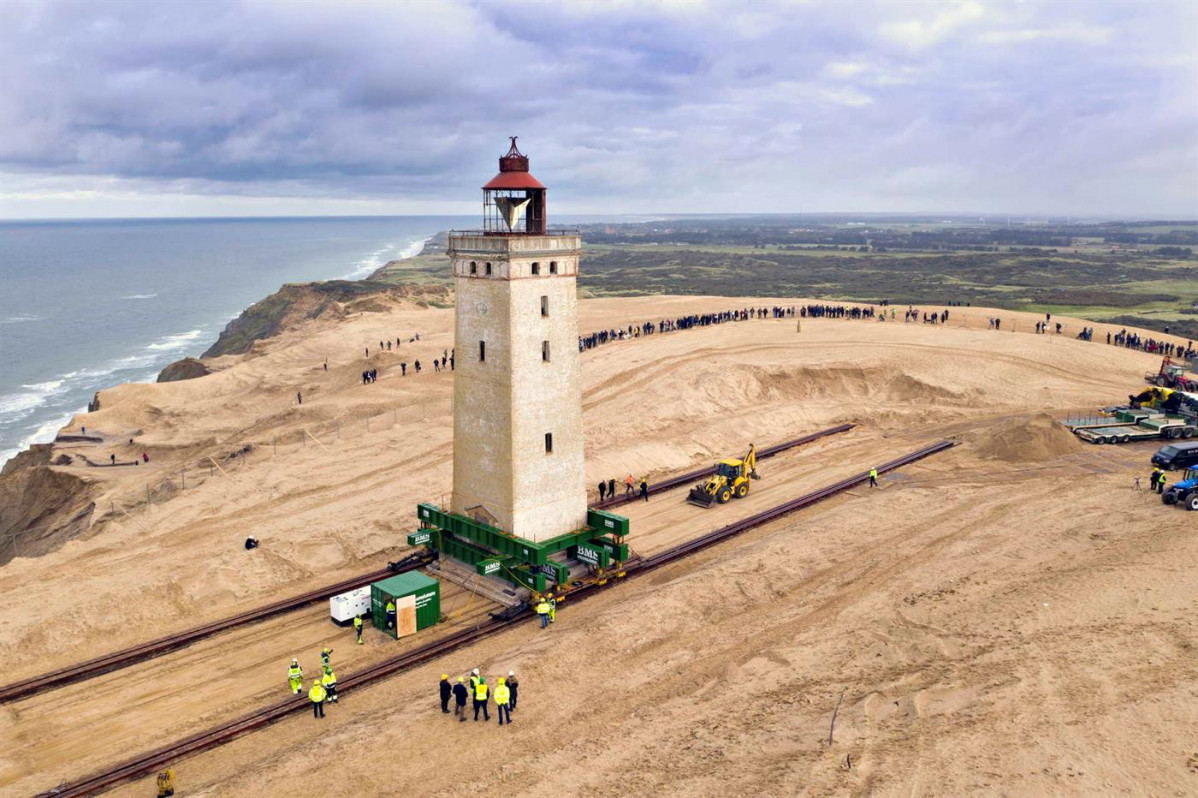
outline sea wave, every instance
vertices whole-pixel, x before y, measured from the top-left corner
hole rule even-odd
[[[355,264],[354,270],[339,279],[355,280],[367,277],[390,261],[410,258],[418,254],[432,237],[422,237],[422,238],[410,240],[402,245],[390,243]]]
[[[129,300],[139,300],[156,298],[159,295],[156,293],[150,293],[146,294],[137,294],[129,295],[121,297],[122,299]]]
[[[45,320],[47,317],[43,316],[29,315],[17,315],[1,319],[0,320],[0,324],[11,324],[33,322]]]
[[[146,349],[154,351],[168,351],[185,348],[193,341],[203,334],[202,329],[195,329],[179,334],[166,336],[158,341],[148,345]]]

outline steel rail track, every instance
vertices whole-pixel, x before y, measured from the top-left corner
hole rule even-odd
[[[427,561],[415,565],[405,564],[399,569],[386,569],[367,574],[173,635],[151,641],[64,668],[0,687],[0,704],[17,701],[47,690],[53,689],[136,664],[142,661],[174,651],[211,636],[295,610],[316,602],[392,575],[413,570]],[[848,431],[856,425],[844,424],[781,443],[762,450],[757,456],[764,459],[827,436]],[[665,480],[650,488],[651,495],[688,484],[713,472],[715,467],[707,467]],[[621,496],[591,505],[598,508],[616,507],[640,496]]]
[[[427,558],[404,559],[394,569],[390,567],[280,601],[188,630],[144,643],[24,680],[0,687],[0,704],[17,701],[44,691],[57,688],[129,666],[165,654],[216,634],[292,611],[330,597],[385,578],[390,575],[415,570],[428,562]]]
[[[301,695],[281,701],[244,716],[125,761],[108,770],[40,793],[38,798],[81,798],[98,794],[126,781],[152,774],[181,758],[214,748],[269,725],[291,714],[306,711],[311,701]],[[861,472],[829,486],[748,517],[662,552],[627,564],[625,579],[647,573],[722,542],[734,536],[836,495],[867,481],[869,472]],[[364,669],[338,681],[338,693],[365,686],[429,661],[527,620],[530,608],[523,613],[507,617],[497,617]],[[954,442],[941,441],[876,467],[881,475],[953,447]],[[566,596],[573,602],[595,595],[621,580],[600,583],[591,582],[569,592]]]
[[[757,459],[766,459],[786,451],[831,435],[846,432],[854,428],[855,424],[843,424],[760,450],[756,455]],[[716,466],[712,465],[661,481],[649,487],[649,494],[653,495],[695,482],[715,472]],[[592,503],[590,506],[597,509],[605,509],[621,505],[639,499],[639,494],[626,494]]]

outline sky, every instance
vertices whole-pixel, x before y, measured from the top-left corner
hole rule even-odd
[[[514,134],[538,178],[550,187],[550,212],[577,214],[879,212],[1066,214],[1198,219],[1198,3],[1144,2],[663,2],[201,2],[1,1],[0,10],[0,212],[2,218],[476,213],[481,208],[481,191]]]

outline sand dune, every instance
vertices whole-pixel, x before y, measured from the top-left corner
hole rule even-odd
[[[1058,416],[1119,401],[1159,362],[1153,356],[1073,339],[985,329],[993,309],[955,309],[948,327],[838,320],[750,321],[608,344],[583,354],[587,480],[635,474],[655,477],[837,423],[858,423],[854,431],[762,465],[764,480],[744,504],[700,511],[674,494],[629,507],[635,550],[649,551],[943,437],[959,441],[957,449],[725,545],[564,612],[549,634],[528,626],[344,699],[323,726],[301,717],[178,765],[179,781],[194,795],[423,793],[958,795],[1186,794],[1198,778],[1191,735],[1197,721],[1194,607],[1198,591],[1198,519],[1131,488],[1154,446],[1085,447],[1052,422]],[[101,410],[73,422],[108,436],[106,443],[63,444],[53,454],[150,456],[150,464],[124,470],[55,465],[54,471],[86,482],[95,506],[90,528],[40,557],[19,557],[3,567],[0,649],[9,679],[21,678],[360,573],[399,556],[418,501],[442,502],[451,484],[451,375],[432,373],[430,360],[452,345],[452,312],[398,304],[390,311],[321,318],[209,364],[216,372],[198,380],[103,390]],[[259,627],[183,655],[189,680],[231,680],[229,708],[208,688],[189,691],[167,663],[137,669],[93,692],[72,687],[66,713],[46,715],[52,696],[3,708],[0,732],[13,741],[0,793],[34,793],[106,760],[122,736],[143,746],[267,697],[291,650],[313,659],[320,642],[340,634],[314,611],[293,622]],[[475,667],[522,672],[521,705],[511,730],[447,723],[433,704],[436,675]],[[724,297],[649,297],[583,301],[583,331],[743,304]],[[117,717],[106,735],[70,732],[73,717]],[[364,360],[363,348],[398,336],[403,346]],[[427,368],[418,376],[399,377],[398,363],[420,358]],[[830,712],[843,693],[834,744],[826,746]],[[359,384],[365,368],[379,368],[378,384]],[[249,553],[240,544],[251,533],[264,545]],[[1029,330],[1035,317],[1001,314]],[[144,794],[142,783],[116,794]]]

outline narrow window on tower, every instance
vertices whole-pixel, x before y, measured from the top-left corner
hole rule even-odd
[[[544,318],[549,316],[549,298],[546,294],[541,297],[541,314]]]
[[[540,275],[540,266],[539,262],[533,262],[531,265],[531,275]]]
[[[557,264],[555,261],[550,261],[550,274],[558,274]]]
[[[479,360],[485,363],[486,355],[485,341],[479,341]]]
[[[470,262],[470,274],[474,275],[477,274],[477,262]]]
[[[542,358],[544,362],[550,362],[550,342],[546,340],[542,342]]]
[[[547,454],[552,453],[553,449],[552,433],[545,433],[545,449]]]
[[[492,264],[488,261],[485,265],[485,276],[491,276],[492,272]]]

